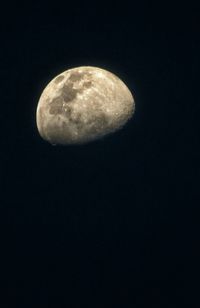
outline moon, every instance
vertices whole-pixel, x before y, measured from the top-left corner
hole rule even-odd
[[[36,122],[39,133],[42,138],[54,145],[83,144],[96,140],[108,134],[113,133],[124,126],[127,121],[132,117],[135,109],[135,104],[134,99],[130,91],[123,81],[115,75],[107,70],[96,67],[88,66],[82,66],[67,70],[60,74],[50,81],[42,93],[38,103],[36,114]]]

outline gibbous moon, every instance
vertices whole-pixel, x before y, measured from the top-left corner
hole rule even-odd
[[[54,78],[45,88],[40,98],[37,108],[36,119],[38,130],[42,138],[54,145],[57,144],[65,145],[70,144],[83,144],[100,138],[106,135],[114,132],[121,128],[131,117],[134,113],[135,105],[133,97],[126,85],[116,76],[110,72],[100,68],[88,66],[82,66],[65,71]]]

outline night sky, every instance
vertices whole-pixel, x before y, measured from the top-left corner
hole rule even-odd
[[[12,3],[2,4],[0,61],[1,115],[0,226],[1,230],[0,253],[2,259],[0,269],[0,308],[14,307],[65,307],[74,308],[91,307],[95,308],[112,307],[135,308],[146,307],[151,308],[200,307],[199,292],[200,267],[199,192],[200,151],[199,124],[200,99],[199,90],[199,57],[200,51],[198,6],[190,1],[187,6],[182,3],[169,4],[143,1],[121,2],[66,2],[62,2]],[[111,71],[123,80],[132,92],[136,103],[135,115],[122,130],[100,140],[81,146],[51,146],[40,137],[37,130],[35,113],[40,94],[53,77],[67,69],[83,65],[97,66]]]

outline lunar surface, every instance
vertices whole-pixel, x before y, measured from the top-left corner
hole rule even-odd
[[[133,97],[126,85],[116,76],[110,72],[96,67],[82,66],[65,71],[54,78],[45,88],[40,98],[37,108],[36,119],[38,130],[42,138],[54,145],[59,144],[63,145],[72,144],[83,144],[100,138],[106,135],[114,132],[121,128],[131,117],[134,113],[135,105]]]

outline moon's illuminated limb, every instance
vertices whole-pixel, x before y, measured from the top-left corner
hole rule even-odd
[[[44,90],[41,96],[38,104],[36,117],[37,125],[40,135],[46,140],[53,144],[79,144],[88,142],[99,138],[115,131],[122,127],[131,117],[134,112],[135,106],[133,96],[125,84],[115,75],[103,69],[88,66],[84,66],[67,70],[54,78],[47,86]]]

